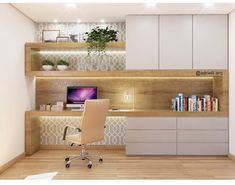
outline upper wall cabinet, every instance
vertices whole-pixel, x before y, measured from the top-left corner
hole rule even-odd
[[[159,68],[162,69],[192,69],[192,15],[164,15],[160,17],[159,25],[160,29],[159,33],[160,45],[159,47],[160,51],[160,64]]]
[[[158,16],[132,16],[132,15],[126,17],[126,69],[158,69]]]
[[[193,18],[193,69],[227,69],[227,15],[194,15]]]

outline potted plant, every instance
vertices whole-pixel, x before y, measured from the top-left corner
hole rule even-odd
[[[59,60],[57,63],[57,68],[59,71],[63,71],[67,70],[67,69],[69,65],[69,63],[64,60]]]
[[[91,32],[85,32],[85,35],[87,35],[87,37],[88,38],[84,39],[88,45],[88,56],[92,51],[97,52],[100,54],[105,53],[106,45],[109,42],[113,41],[117,41],[117,33],[119,33],[115,30],[111,29],[107,26],[107,27],[103,29],[104,28],[97,27],[92,29]]]
[[[43,60],[42,62],[42,66],[43,70],[47,71],[51,71],[53,69],[54,63],[49,60]]]

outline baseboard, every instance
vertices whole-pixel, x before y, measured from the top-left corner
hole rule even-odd
[[[72,147],[68,145],[40,145],[40,149],[45,150],[66,150],[64,149],[69,150],[67,149],[71,150],[75,150],[81,148],[78,146],[74,146]],[[89,145],[85,147],[88,149],[97,149],[114,150],[121,150],[125,149],[125,145]]]
[[[2,166],[0,166],[0,174],[10,167],[18,161],[25,157],[25,153],[23,153],[19,155],[14,158]]]
[[[234,155],[230,153],[228,154],[228,158],[235,162],[235,155]]]

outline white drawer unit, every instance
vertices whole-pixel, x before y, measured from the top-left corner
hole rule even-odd
[[[150,117],[128,117],[127,120],[127,128],[128,130],[137,129],[159,129],[163,130],[174,129],[175,131],[176,127],[176,118],[172,118]]]
[[[126,147],[126,154],[129,155],[176,155],[176,143],[128,143]]]
[[[128,117],[127,120],[126,145],[126,154],[129,155],[228,155],[228,118],[226,117],[156,117]]]
[[[180,155],[227,155],[228,153],[228,144],[226,143],[178,143],[177,146],[177,154]]]
[[[199,118],[193,117],[195,118],[189,117],[191,118],[177,118],[177,154],[180,155],[228,155],[228,118],[222,118],[216,117],[212,118],[206,117],[208,118]]]
[[[129,155],[176,155],[176,118],[174,117],[169,118],[165,117],[128,117],[127,120],[126,144],[126,154]]]
[[[176,142],[176,130],[127,130],[127,134],[126,141],[129,142]]]

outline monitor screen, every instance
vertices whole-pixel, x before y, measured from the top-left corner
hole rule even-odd
[[[67,104],[82,104],[86,101],[85,100],[93,99],[97,99],[97,87],[91,86],[76,86],[72,87],[67,87]]]

